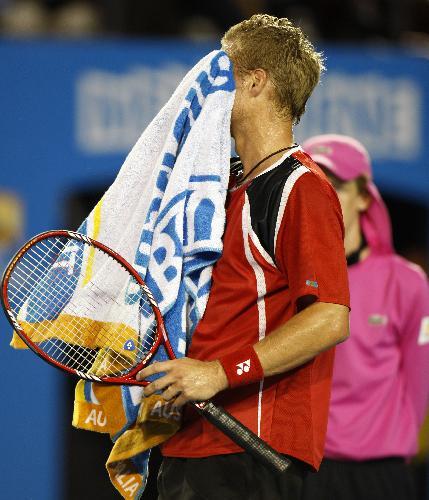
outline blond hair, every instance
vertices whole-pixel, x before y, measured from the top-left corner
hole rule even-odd
[[[296,27],[286,18],[279,18],[264,14],[258,14],[233,26],[227,31],[222,39],[222,47],[231,59],[238,72],[243,73],[259,68],[265,70],[273,84],[276,92],[275,100],[278,110],[282,116],[290,118],[294,123],[298,123],[305,110],[306,102],[317,84],[324,69],[323,58],[322,54],[317,52],[300,28]]]

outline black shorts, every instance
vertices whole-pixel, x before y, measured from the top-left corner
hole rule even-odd
[[[358,462],[324,459],[318,473],[311,473],[305,478],[302,500],[417,500],[412,476],[409,468],[402,457],[390,458]]]
[[[293,500],[301,500],[301,491],[304,478],[307,473],[308,467],[301,462],[293,459],[292,465],[284,474],[276,474],[254,459],[248,453],[235,453],[237,454],[220,455],[204,458],[164,458],[158,477],[158,500]]]

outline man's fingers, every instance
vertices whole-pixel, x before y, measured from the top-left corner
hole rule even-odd
[[[140,381],[146,379],[151,375],[163,372],[167,372],[172,369],[175,360],[171,360],[167,361],[153,363],[138,372],[135,379]]]
[[[164,398],[167,402],[173,399],[177,396],[181,394],[181,390],[178,386],[173,384],[168,387],[162,394],[163,400]],[[174,401],[174,406],[176,406],[175,402]]]
[[[164,389],[170,385],[174,382],[174,380],[171,376],[167,375],[165,376],[160,378],[150,383],[144,389],[144,395],[147,397],[155,393],[156,392]]]
[[[180,408],[186,404],[190,400],[182,394],[181,394],[174,400],[173,404],[173,407],[178,408]]]

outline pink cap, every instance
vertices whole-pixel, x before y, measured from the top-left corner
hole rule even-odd
[[[305,141],[302,145],[303,149],[310,155],[314,162],[325,168],[341,180],[347,182],[364,175],[368,180],[367,188],[371,199],[371,203],[368,209],[361,214],[361,227],[367,241],[372,250],[384,253],[393,253],[393,247],[390,218],[386,207],[377,188],[372,180],[372,169],[369,154],[365,147],[357,140],[344,135],[332,134],[326,134],[313,137]]]

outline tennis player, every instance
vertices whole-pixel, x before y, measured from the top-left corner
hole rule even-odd
[[[187,357],[173,361],[159,362],[140,371],[140,379],[159,372],[165,375],[145,388],[146,396],[162,390],[164,398],[182,407],[187,401],[212,398],[277,450],[292,458],[293,465],[286,474],[276,476],[186,406],[181,430],[162,446],[164,460],[158,479],[159,499],[299,499],[306,470],[319,468],[324,446],[334,352],[333,347],[348,337],[349,296],[343,238],[344,234],[340,205],[334,190],[320,169],[294,142],[292,128],[304,112],[306,103],[318,81],[323,68],[322,59],[300,29],[287,20],[264,15],[256,15],[230,28],[221,43],[234,64],[236,91],[231,128],[244,171],[238,181],[232,183],[227,200],[223,253],[213,269],[212,286],[206,310],[193,335]]]
[[[351,335],[349,341],[337,347],[324,460],[318,474],[309,474],[305,486],[304,500],[412,500],[416,497],[406,460],[416,453],[418,432],[428,406],[429,392],[429,290],[426,277],[420,268],[395,254],[392,245],[389,216],[372,178],[369,155],[362,144],[350,137],[337,135],[322,135],[307,140],[302,146],[327,173],[338,194],[342,207],[345,226],[345,248],[347,256],[351,299]]]

